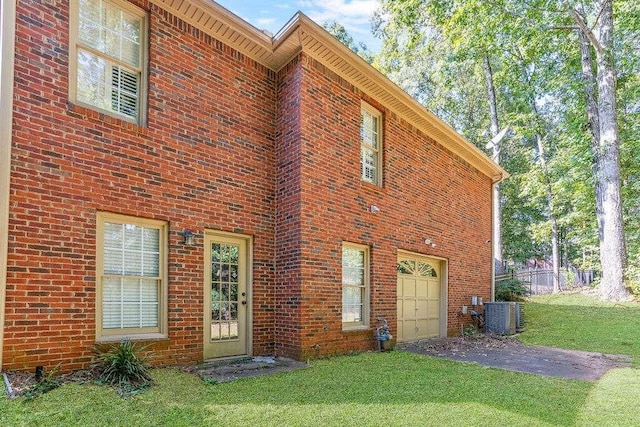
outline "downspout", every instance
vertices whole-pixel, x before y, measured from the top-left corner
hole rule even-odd
[[[1,54],[0,69],[0,110],[7,113],[0,115],[0,372],[3,365],[3,344],[5,313],[6,289],[8,254],[8,234],[9,212],[10,180],[13,104],[14,68],[15,44],[16,0],[1,0],[0,5],[0,16],[2,20],[0,28],[0,50]]]
[[[495,182],[496,181],[492,182],[491,191],[492,196],[491,197],[492,201],[491,206],[491,237],[492,241],[490,241],[491,251],[491,284],[490,301],[493,302],[495,301],[495,279],[496,275],[495,270],[496,270],[495,265],[495,242],[492,240],[495,239],[495,221],[494,221],[496,197],[496,186],[499,181]]]
[[[496,263],[495,264],[496,245],[495,243],[496,235],[494,215],[496,210],[496,204],[500,202],[496,197],[497,194],[496,187],[505,177],[503,173],[501,173],[498,175],[493,177],[492,181],[491,192],[492,196],[491,199],[491,238],[490,242],[491,250],[491,290],[490,301],[493,302],[495,301],[495,293]]]

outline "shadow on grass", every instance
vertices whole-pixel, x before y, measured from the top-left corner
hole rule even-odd
[[[557,296],[555,300],[560,304],[554,304],[554,297],[550,296],[538,303],[536,299],[525,303],[526,331],[518,337],[524,343],[611,354],[623,354],[633,356],[634,360],[634,366],[639,366],[640,360],[640,341],[636,339],[640,326],[640,305],[636,303],[627,303],[621,304],[600,302],[595,299],[582,296],[568,299]]]
[[[225,384],[213,390],[215,404],[209,408],[214,411],[227,411],[238,405],[248,412],[250,407],[272,407],[277,414],[279,407],[296,408],[300,411],[310,411],[318,416],[360,416],[358,424],[373,424],[375,420],[407,425],[417,423],[460,425],[481,418],[485,424],[489,421],[499,423],[516,421],[518,425],[527,424],[575,425],[576,418],[593,384],[584,382],[556,379],[487,368],[405,353],[375,353],[314,362],[311,370],[273,378],[261,378],[254,381]],[[361,411],[369,411],[371,415],[362,417]],[[409,414],[409,409],[423,413]],[[289,425],[283,418],[282,424]]]
[[[580,425],[628,426],[640,425],[640,415],[637,408],[636,402],[640,401],[640,369],[615,369],[608,372],[589,394],[587,401],[579,417]]]
[[[111,389],[94,386],[66,385],[31,402],[0,400],[0,425],[76,425],[89,426],[130,425],[134,426],[181,425],[279,426],[410,425],[462,425],[480,423],[487,425],[573,425],[594,383],[535,376],[466,364],[407,353],[391,352],[387,353],[372,353],[314,361],[310,369],[213,385],[206,384],[195,376],[171,369],[155,370],[152,374],[157,384],[147,392],[127,400],[120,399]]]

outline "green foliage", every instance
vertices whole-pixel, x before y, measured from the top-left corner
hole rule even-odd
[[[102,352],[96,349],[98,356],[98,360],[95,368],[101,381],[116,387],[122,396],[127,396],[135,394],[143,390],[152,384],[152,380],[148,373],[146,360],[139,354],[147,349],[143,346],[140,347],[128,340],[124,340],[117,344],[111,346],[108,351]]]
[[[464,337],[465,336],[476,336],[480,335],[480,332],[476,326],[472,324],[468,324],[470,325],[465,325],[462,332]]]
[[[336,21],[329,22],[325,22],[323,26],[326,30],[359,56],[367,62],[371,64],[374,62],[374,54],[370,51],[365,43],[361,42],[356,43],[351,35],[344,26]]]
[[[22,395],[24,396],[26,400],[31,400],[41,395],[57,388],[62,384],[57,378],[57,374],[60,366],[57,366],[53,369],[52,369],[39,381],[30,386]]]
[[[206,384],[211,385],[217,385],[219,382],[219,380],[214,377],[206,377],[202,379]]]
[[[496,281],[495,296],[496,301],[521,301],[529,295],[529,288],[525,284],[525,283],[515,278],[511,279]]]
[[[486,83],[482,67],[483,57],[489,57],[492,67],[501,127],[510,126],[516,135],[503,141],[500,153],[500,163],[512,176],[500,185],[504,257],[517,262],[550,255],[551,214],[556,218],[559,228],[563,259],[582,268],[595,268],[599,263],[599,257],[591,142],[586,120],[584,87],[581,78],[580,52],[576,32],[566,29],[576,25],[571,12],[574,7],[584,12],[591,24],[599,14],[595,3],[504,0],[486,2],[475,0],[460,2],[441,0],[428,2],[416,0],[383,0],[374,20],[375,33],[383,40],[382,50],[377,60],[381,70],[404,89],[482,149],[488,140],[489,114]],[[620,132],[623,204],[627,245],[631,265],[640,265],[640,156],[640,54],[640,3],[627,0],[614,0],[616,73],[618,77],[618,111]],[[534,139],[538,133],[545,139],[546,170],[541,169]],[[547,182],[553,194],[553,212],[548,208]]]
[[[629,290],[635,298],[640,298],[640,266],[638,263],[634,263],[627,268],[627,285]]]

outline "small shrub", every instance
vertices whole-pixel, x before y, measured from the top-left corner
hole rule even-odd
[[[629,266],[626,272],[627,278],[626,282],[628,288],[632,295],[636,298],[640,298],[640,266],[636,265],[631,265],[633,266]]]
[[[152,380],[148,373],[148,369],[145,358],[140,355],[146,348],[146,346],[138,346],[128,340],[123,340],[118,344],[111,346],[109,350],[105,352],[96,349],[98,356],[98,360],[95,368],[101,381],[117,388],[120,394],[124,396],[129,396],[138,393],[143,390],[152,385]]]
[[[211,385],[216,385],[220,382],[214,377],[205,377],[203,380],[206,384]]]
[[[463,336],[474,337],[480,335],[480,332],[476,326],[472,324],[467,324],[469,325],[465,325],[462,332],[463,332]]]
[[[41,395],[59,387],[61,383],[57,377],[59,366],[57,366],[48,372],[41,380],[36,382],[28,387],[23,393],[26,400],[31,400]]]
[[[529,295],[529,290],[525,284],[521,280],[515,279],[510,279],[501,281],[496,283],[495,294],[495,301],[522,301],[525,297]]]

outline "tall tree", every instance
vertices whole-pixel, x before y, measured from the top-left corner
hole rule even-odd
[[[490,114],[490,124],[491,140],[489,145],[492,151],[491,158],[496,164],[500,165],[500,151],[502,140],[505,134],[500,135],[499,117],[496,96],[496,92],[493,77],[493,73],[490,59],[488,54],[484,54],[483,61],[487,91],[487,98]],[[493,185],[493,210],[492,214],[493,230],[493,240],[494,262],[496,267],[502,272],[504,265],[502,235],[502,216],[501,201],[500,182]]]
[[[613,0],[598,0],[593,2],[593,18],[591,23],[593,31],[587,21],[585,10],[572,9],[572,15],[583,37],[588,40],[596,55],[597,109],[597,115],[599,138],[598,144],[595,148],[596,210],[601,216],[598,220],[601,233],[600,246],[600,256],[603,274],[600,289],[600,296],[605,299],[617,300],[629,296],[625,284],[626,250],[622,209],[620,160],[616,91],[616,75],[614,45]]]
[[[640,67],[637,53],[640,49],[640,5],[632,0],[566,0],[559,2],[544,0],[478,0],[456,1],[384,0],[377,20],[387,25],[380,34],[386,37],[383,46],[393,46],[394,54],[382,51],[380,64],[392,64],[395,75],[404,75],[401,85],[418,90],[418,98],[448,110],[443,118],[480,146],[479,128],[489,129],[493,137],[499,128],[491,115],[491,107],[498,105],[504,122],[530,135],[524,139],[539,153],[549,180],[539,184],[546,194],[544,205],[514,207],[511,203],[522,200],[522,189],[537,190],[532,187],[537,181],[528,182],[518,176],[526,176],[536,169],[533,159],[527,160],[512,143],[500,148],[500,163],[517,169],[509,170],[512,176],[501,188],[508,199],[504,205],[503,223],[507,256],[522,259],[528,253],[532,256],[546,247],[558,266],[560,238],[566,259],[583,264],[588,259],[579,255],[595,252],[590,247],[598,244],[603,277],[600,291],[603,298],[618,299],[626,296],[624,277],[626,254],[624,234],[623,211],[632,217],[625,226],[640,238],[640,211],[637,207],[640,196],[640,141],[633,129],[639,129],[640,103],[634,93],[640,93]],[[469,119],[463,113],[467,102],[435,104],[434,100],[456,99],[439,91],[469,95],[477,114]],[[523,68],[541,73],[535,84],[533,103],[523,83]],[[486,83],[482,89],[477,83],[481,73],[487,82],[491,71],[497,102],[492,104]],[[631,239],[634,259],[640,273],[640,239]],[[547,122],[554,135],[547,130],[536,136],[533,124],[538,119]],[[539,246],[537,230],[547,227],[550,244]],[[618,104],[616,76],[622,78],[624,104]],[[472,64],[469,74],[449,73],[461,64]],[[517,232],[518,224],[531,227],[530,237]],[[614,37],[614,25],[623,27],[624,37]],[[592,151],[593,162],[584,154]],[[591,139],[592,150],[584,150]],[[617,19],[613,14],[614,6],[619,12]],[[621,53],[622,61],[617,60],[615,53]],[[623,114],[620,129],[618,113]],[[534,112],[536,106],[546,111]],[[625,204],[622,196],[631,197]],[[585,110],[589,121],[585,126]],[[398,54],[403,49],[410,53]],[[425,71],[419,65],[433,70]]]

